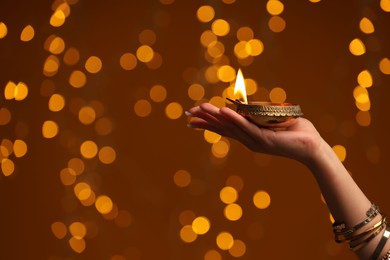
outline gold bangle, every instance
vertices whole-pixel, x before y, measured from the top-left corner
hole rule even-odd
[[[387,241],[390,236],[390,226],[388,226],[383,234],[383,235],[375,250],[370,259],[371,260],[377,260]]]
[[[369,236],[369,237],[362,241],[357,243],[353,244],[350,243],[349,247],[352,251],[356,251],[362,248],[366,245],[374,238],[385,228],[387,223],[385,222],[383,222],[383,224],[377,228],[377,230]]]

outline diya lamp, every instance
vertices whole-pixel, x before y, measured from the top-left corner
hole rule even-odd
[[[247,100],[245,82],[241,70],[239,69],[236,79],[234,90],[234,97],[240,96],[240,99],[235,99],[235,100],[228,98],[227,99],[232,102],[236,105],[236,111],[247,119],[261,127],[271,128],[275,130],[281,130],[286,128],[290,126],[294,123],[294,119],[299,117],[303,115],[300,107],[298,104],[286,103],[285,102],[281,103],[262,101],[254,101],[248,102]]]

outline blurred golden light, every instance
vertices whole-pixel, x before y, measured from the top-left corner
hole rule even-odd
[[[77,253],[81,253],[85,250],[86,246],[85,240],[84,239],[80,239],[73,237],[72,236],[69,240],[69,244],[73,251],[75,251]]]
[[[117,216],[114,221],[116,225],[122,228],[125,228],[130,226],[132,222],[132,215],[126,210],[119,210]]]
[[[56,122],[49,120],[48,120],[44,122],[42,126],[42,131],[43,137],[47,138],[49,139],[54,137],[58,134],[59,128]]]
[[[179,215],[179,220],[180,224],[184,226],[187,225],[192,225],[193,220],[197,217],[196,216],[194,212],[190,210],[183,210]]]
[[[208,250],[205,254],[203,260],[222,260],[222,256],[221,255],[218,251],[214,250]]]
[[[67,233],[67,229],[66,225],[62,222],[55,222],[51,224],[51,230],[54,236],[59,239],[63,239],[66,235]]]
[[[212,23],[211,28],[212,31],[215,35],[220,36],[224,36],[228,34],[230,30],[230,26],[228,22],[226,20],[222,19],[217,19]]]
[[[217,36],[210,30],[207,30],[203,32],[200,37],[200,41],[203,47],[208,47],[215,44],[218,40]]]
[[[358,111],[355,118],[357,123],[361,126],[369,126],[371,123],[371,115],[369,111]]]
[[[74,170],[69,168],[65,168],[60,171],[60,177],[61,181],[65,186],[69,186],[74,184],[76,180],[76,174]]]
[[[156,35],[154,31],[149,29],[144,29],[146,30],[141,31],[138,37],[140,43],[144,45],[152,46],[156,41]]]
[[[145,117],[151,114],[152,107],[149,101],[142,99],[136,102],[134,106],[134,111],[137,116],[141,117]]]
[[[103,214],[103,217],[108,220],[113,220],[117,217],[119,212],[118,208],[116,204],[113,204],[112,210],[106,214]]]
[[[184,170],[180,170],[176,171],[173,177],[174,183],[179,187],[187,187],[191,182],[191,175],[188,171]]]
[[[16,86],[14,90],[14,96],[15,100],[19,101],[23,100],[27,97],[28,93],[28,88],[26,84],[22,82],[19,82]]]
[[[227,219],[231,221],[235,221],[239,220],[242,216],[243,212],[241,206],[235,203],[233,203],[225,206],[224,211],[224,215]]]
[[[209,219],[203,216],[202,216],[195,218],[192,223],[192,228],[195,234],[201,235],[205,234],[209,231],[210,227],[210,223]]]
[[[123,69],[128,70],[132,70],[136,67],[137,63],[137,59],[135,55],[131,53],[124,53],[120,58],[120,65]]]
[[[218,70],[217,75],[220,81],[225,82],[231,82],[235,79],[236,75],[235,76],[236,72],[235,70],[232,66],[228,65],[224,65],[218,68]]]
[[[284,8],[284,4],[281,1],[277,0],[269,0],[266,5],[266,8],[269,14],[274,15],[279,15],[283,12]]]
[[[60,64],[59,60],[56,56],[52,55],[51,55],[45,60],[43,68],[43,74],[46,76],[50,77],[56,75],[58,71]]]
[[[204,97],[205,93],[204,87],[202,85],[195,83],[189,87],[187,92],[190,99],[195,100],[193,101],[198,101],[202,99]]]
[[[222,42],[218,41],[215,42],[207,46],[207,54],[211,56],[213,58],[221,58],[225,51],[225,48]]]
[[[361,19],[359,25],[360,29],[363,33],[370,34],[374,32],[375,30],[373,23],[367,18],[365,17]]]
[[[0,148],[1,156],[2,154],[5,158],[6,157],[10,156],[13,152],[14,145],[13,144],[11,140],[7,139],[2,139]]]
[[[177,119],[181,117],[183,113],[183,109],[181,105],[179,103],[175,102],[171,102],[166,106],[165,111],[166,116],[170,119]]]
[[[369,111],[371,107],[371,103],[369,99],[368,99],[363,102],[359,102],[357,99],[355,102],[356,107],[360,110],[363,111]]]
[[[249,27],[241,27],[237,30],[236,35],[237,39],[240,41],[245,41],[245,42],[250,40],[254,38],[254,34],[253,30]]]
[[[87,233],[87,231],[86,227],[83,223],[79,222],[73,222],[69,227],[69,231],[71,235],[78,239],[81,239],[85,237]]]
[[[14,142],[13,147],[13,151],[15,156],[18,157],[23,157],[27,152],[27,145],[23,140],[17,139]]]
[[[215,13],[214,9],[212,6],[206,5],[202,5],[204,6],[199,7],[196,14],[199,21],[205,23],[206,23],[214,19]]]
[[[221,135],[218,134],[214,132],[207,130],[205,130],[204,133],[204,138],[206,141],[207,142],[213,144],[211,143],[216,143],[220,141],[221,139]]]
[[[241,69],[239,69],[237,74],[236,79],[234,90],[234,95],[236,100],[237,99],[242,101],[246,104],[248,104],[246,90],[246,88],[244,78]]]
[[[388,58],[383,58],[379,63],[379,68],[380,70],[383,74],[390,75],[390,59]]]
[[[228,177],[225,183],[226,186],[229,186],[233,188],[238,192],[242,190],[244,186],[244,182],[242,178],[241,177],[236,175],[233,175]]]
[[[7,26],[2,22],[0,22],[0,39],[4,38],[7,34],[8,32]]]
[[[229,253],[234,257],[241,257],[245,254],[246,250],[246,246],[244,242],[241,240],[234,240],[234,242],[233,246],[229,249]]]
[[[322,0],[308,0],[313,3],[317,3],[321,1]]]
[[[103,146],[99,151],[98,157],[99,157],[100,162],[102,162],[104,164],[110,164],[114,162],[116,158],[116,152],[113,147],[107,146]]]
[[[367,70],[363,70],[365,71],[360,72],[357,78],[359,85],[365,88],[371,87],[373,84],[373,79],[371,73]]]
[[[346,148],[344,146],[340,145],[334,145],[332,148],[333,150],[336,154],[341,162],[344,162],[346,158],[347,153],[346,152]]]
[[[90,190],[89,197],[85,198],[87,199],[80,200],[80,202],[83,206],[87,207],[92,206],[95,202],[96,196],[94,191],[92,190]]]
[[[380,7],[381,7],[383,11],[388,12],[390,12],[390,0],[381,0],[380,3]]]
[[[369,102],[369,96],[368,92],[366,88],[361,86],[356,86],[353,91],[353,95],[356,101],[360,103],[365,103]]]
[[[84,182],[80,182],[74,186],[74,192],[76,196],[79,200],[85,200],[89,198],[92,192],[91,188],[89,184]]]
[[[228,153],[230,148],[230,144],[228,140],[224,138],[219,141],[215,143],[212,144],[211,150],[214,157],[218,158],[222,158],[226,157]]]
[[[136,54],[137,58],[142,62],[146,63],[151,61],[153,59],[154,53],[153,49],[150,46],[146,45],[142,45],[137,49]]]
[[[249,96],[254,94],[258,91],[258,87],[256,81],[252,79],[248,79],[250,78],[246,79],[245,78],[245,83],[247,96]]]
[[[234,53],[239,59],[243,59],[247,58],[250,54],[248,51],[247,44],[247,42],[245,41],[240,41],[236,43],[234,47]]]
[[[205,79],[210,83],[215,83],[219,82],[219,80],[217,76],[218,67],[214,65],[207,67],[206,71],[204,73]]]
[[[112,132],[113,128],[113,126],[111,120],[105,117],[98,119],[95,124],[95,129],[96,133],[102,136],[104,136],[108,135]]]
[[[100,212],[102,214],[107,214],[111,211],[113,207],[113,203],[111,199],[107,196],[105,195],[101,195],[96,199],[95,204],[95,206],[99,213]]]
[[[96,113],[94,109],[92,107],[88,106],[83,106],[79,111],[78,117],[80,122],[85,125],[89,125],[93,123],[95,121],[96,117]]]
[[[225,106],[225,99],[220,96],[216,96],[212,97],[209,101],[210,104],[212,104],[217,107],[220,108]]]
[[[260,209],[265,209],[269,207],[271,202],[271,198],[267,191],[260,190],[255,193],[253,197],[253,202],[256,207]]]
[[[66,65],[75,65],[79,61],[80,57],[79,51],[76,49],[72,47],[68,49],[67,50],[64,54],[63,60]]]
[[[154,52],[152,60],[146,63],[146,66],[150,69],[157,69],[161,67],[163,61],[162,57],[158,52]]]
[[[68,161],[67,165],[69,169],[73,170],[76,175],[79,175],[83,173],[85,169],[85,165],[83,161],[79,158],[75,157],[76,158],[72,158]]]
[[[1,169],[3,173],[4,176],[9,176],[14,173],[15,167],[14,162],[11,160],[7,158],[3,158],[1,161]]]
[[[234,241],[233,237],[229,232],[225,232],[225,231],[218,234],[216,240],[217,246],[222,250],[228,250],[233,247]]]
[[[232,4],[236,2],[236,0],[222,0],[223,3],[228,4]]]
[[[246,52],[250,54],[249,55],[253,56],[257,56],[260,55],[263,51],[264,50],[264,46],[262,42],[258,39],[250,39],[245,45]]]
[[[183,241],[187,243],[190,243],[196,240],[198,235],[193,231],[192,226],[193,225],[186,225],[182,227],[180,231],[180,237],[182,240]]]
[[[154,85],[150,90],[149,94],[151,99],[155,102],[161,102],[165,100],[167,96],[167,91],[165,87],[161,85]]]
[[[97,155],[98,149],[98,148],[95,142],[94,142],[90,140],[86,140],[88,141],[84,141],[80,146],[80,152],[83,157],[89,159],[93,158]]]
[[[356,38],[350,42],[349,47],[350,52],[354,55],[357,56],[363,55],[366,51],[365,45],[364,44],[360,39]]]
[[[219,194],[221,201],[226,204],[231,204],[237,201],[238,197],[238,193],[236,189],[232,187],[229,186],[225,186],[227,187],[222,188]]]
[[[64,1],[54,1],[52,7],[52,9],[53,11],[58,10],[62,10],[66,18],[67,17],[69,16],[71,11],[70,8],[69,3],[70,5],[72,1],[62,2]]]
[[[82,71],[76,70],[72,72],[69,78],[69,83],[72,87],[76,88],[80,88],[84,87],[87,81],[87,77],[86,76]]]
[[[86,70],[91,73],[98,73],[102,68],[102,62],[100,58],[96,56],[91,56],[86,60],[85,67]]]
[[[5,99],[10,100],[15,98],[16,84],[12,81],[8,81],[4,89],[4,95]]]
[[[34,28],[30,25],[27,25],[22,31],[20,36],[20,40],[24,42],[27,42],[33,39],[35,34]]]
[[[65,22],[66,17],[64,11],[59,9],[57,9],[52,15],[50,19],[50,25],[54,27],[58,27],[62,26]]]
[[[48,106],[50,111],[56,112],[60,111],[64,108],[65,104],[65,99],[62,95],[58,94],[54,94],[50,97]]]
[[[280,103],[281,103],[285,102],[287,95],[283,88],[276,87],[272,89],[269,94],[269,99],[270,97],[271,102]]]

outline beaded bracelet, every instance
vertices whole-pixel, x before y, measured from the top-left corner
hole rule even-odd
[[[370,259],[373,260],[377,260],[382,250],[388,239],[390,235],[390,226],[388,226],[385,231],[382,237],[375,250]]]
[[[389,260],[390,258],[390,251],[385,254],[387,255],[385,255],[380,259],[383,260]]]

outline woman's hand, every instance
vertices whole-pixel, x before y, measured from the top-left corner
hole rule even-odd
[[[232,138],[240,142],[253,151],[256,152],[282,156],[297,160],[307,164],[312,160],[324,142],[323,140],[310,121],[303,118],[292,119],[294,123],[282,131],[274,131],[266,128],[262,128],[254,124],[236,112],[226,107],[220,109],[209,103],[204,103],[199,106],[189,109],[186,114],[190,117],[194,117],[191,121],[188,126],[192,128],[199,128],[209,130],[224,136]]]

